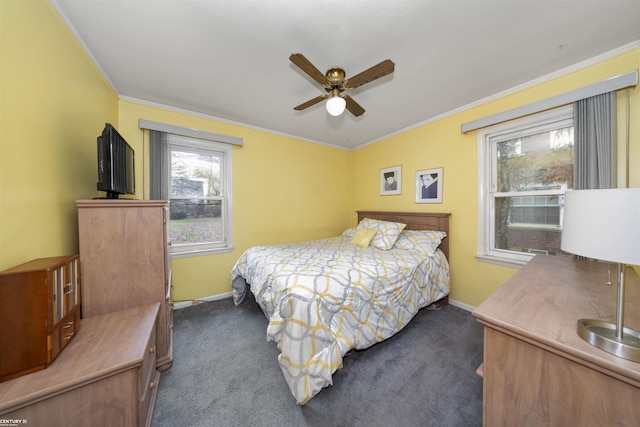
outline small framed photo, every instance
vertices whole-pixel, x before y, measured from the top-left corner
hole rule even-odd
[[[415,203],[442,203],[443,175],[443,168],[420,170],[416,172],[416,188]]]
[[[396,195],[401,194],[401,166],[394,166],[396,167],[385,168],[380,170],[380,195]]]

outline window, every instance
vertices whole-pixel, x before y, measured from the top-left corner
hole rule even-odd
[[[169,201],[169,230],[170,252],[174,258],[231,250],[231,149],[229,145],[193,138],[167,134],[167,156],[168,166],[167,173]]]
[[[478,246],[477,255],[479,259],[506,265],[522,265],[536,253],[560,254],[560,245],[563,201],[565,190],[573,188],[573,107],[568,106],[500,124],[478,131],[479,179],[479,203]]]

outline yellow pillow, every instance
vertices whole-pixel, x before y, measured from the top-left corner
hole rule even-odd
[[[356,232],[350,243],[360,246],[364,248],[368,247],[371,241],[377,232],[377,229],[361,228],[356,231]]]
[[[392,248],[399,235],[406,226],[406,224],[394,222],[364,218],[358,225],[356,229],[357,230],[364,228],[368,228],[375,229],[377,232],[376,236],[372,239],[371,244],[374,247],[384,250],[388,250]]]

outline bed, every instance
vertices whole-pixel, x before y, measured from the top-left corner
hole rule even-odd
[[[334,372],[342,367],[342,360],[348,352],[367,348],[392,336],[406,326],[419,310],[436,302],[447,302],[450,287],[448,258],[449,246],[449,213],[423,213],[358,211],[358,225],[347,229],[340,236],[306,242],[251,247],[244,252],[233,267],[231,274],[233,297],[236,305],[241,304],[250,291],[268,320],[267,340],[276,342],[279,350],[278,362],[291,392],[298,404],[303,405],[325,387],[331,385]]]

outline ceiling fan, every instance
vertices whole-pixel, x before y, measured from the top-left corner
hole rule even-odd
[[[327,99],[326,107],[329,114],[334,116],[338,116],[343,113],[345,108],[351,112],[356,117],[361,115],[366,111],[353,98],[343,92],[363,85],[393,72],[395,65],[391,60],[387,59],[348,79],[346,77],[345,71],[340,68],[331,68],[324,74],[317,69],[309,60],[300,53],[294,53],[289,58],[292,62],[321,85],[328,93],[314,98],[295,107],[294,110],[301,111],[322,101]]]

